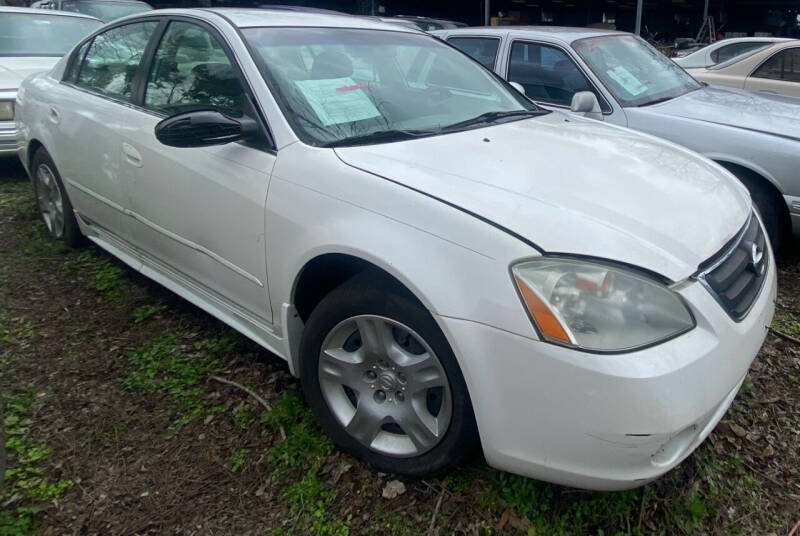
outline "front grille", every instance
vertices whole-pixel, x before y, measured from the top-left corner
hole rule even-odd
[[[767,274],[769,257],[767,249],[767,238],[757,218],[751,214],[750,218],[738,235],[717,254],[702,265],[697,277],[732,318],[737,321],[744,318],[757,297]]]

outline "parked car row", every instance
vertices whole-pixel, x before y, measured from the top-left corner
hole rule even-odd
[[[593,118],[645,132],[690,148],[725,167],[747,186],[759,210],[773,245],[777,248],[794,232],[800,232],[800,176],[797,172],[800,152],[800,100],[707,85],[699,82],[645,41],[628,33],[578,28],[469,28],[433,32],[440,37],[471,56],[510,82],[518,84],[525,95],[544,107],[583,113]],[[800,51],[800,42],[794,40],[774,45],[791,52]]]
[[[767,235],[788,216],[782,188],[795,188],[785,168],[797,164],[796,104],[702,85],[639,39],[620,32],[556,29],[459,29],[433,35],[371,19],[282,9],[180,9],[151,11],[117,20],[81,39],[51,70],[26,78],[16,97],[17,152],[31,179],[48,235],[77,247],[88,239],[288,361],[322,426],[342,449],[386,472],[420,476],[447,471],[480,449],[493,467],[541,479],[591,489],[622,489],[643,485],[677,465],[703,441],[728,409],[764,339],[774,311],[777,271]],[[746,127],[725,116],[733,111],[758,125]]]

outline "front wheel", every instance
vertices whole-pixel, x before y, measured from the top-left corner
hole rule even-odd
[[[477,444],[476,426],[467,389],[454,355],[441,331],[427,310],[407,292],[388,279],[370,274],[363,274],[355,277],[330,293],[313,311],[307,323],[301,347],[301,379],[306,397],[324,429],[339,447],[351,454],[368,462],[380,471],[419,477],[442,473],[462,462],[475,451]]]

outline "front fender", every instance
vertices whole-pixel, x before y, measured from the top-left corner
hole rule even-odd
[[[348,166],[340,161],[330,149],[318,149],[295,143],[279,152],[268,195],[266,227],[269,289],[273,310],[281,310],[290,306],[297,277],[310,260],[327,253],[339,253],[359,258],[386,271],[402,283],[436,316],[468,319],[533,338],[537,336],[522,307],[509,273],[509,265],[515,260],[539,254],[532,247],[477,218],[413,190]]]

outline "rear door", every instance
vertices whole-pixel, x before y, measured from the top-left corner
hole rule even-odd
[[[119,25],[99,34],[78,49],[62,84],[49,101],[48,118],[52,125],[54,156],[74,206],[84,220],[112,236],[126,241],[130,241],[130,229],[125,211],[131,207],[128,191],[120,173],[120,149],[122,137],[124,111],[131,105],[134,78],[150,38],[159,24],[158,19]]]
[[[789,96],[800,97],[800,47],[793,47],[784,49],[774,54],[755,69],[745,82],[745,89],[756,91],[764,91]]]
[[[265,202],[271,172],[277,154],[269,144],[266,126],[261,122],[263,141],[255,144],[237,143],[199,148],[175,148],[161,144],[154,135],[155,126],[165,117],[193,110],[216,110],[232,117],[248,116],[260,121],[252,102],[250,91],[233,54],[215,29],[195,19],[171,18],[157,42],[144,70],[146,74],[138,107],[127,109],[124,114],[125,129],[121,143],[123,175],[130,183],[135,243],[150,261],[195,292],[209,294],[242,317],[261,326],[272,321],[266,282]]]

